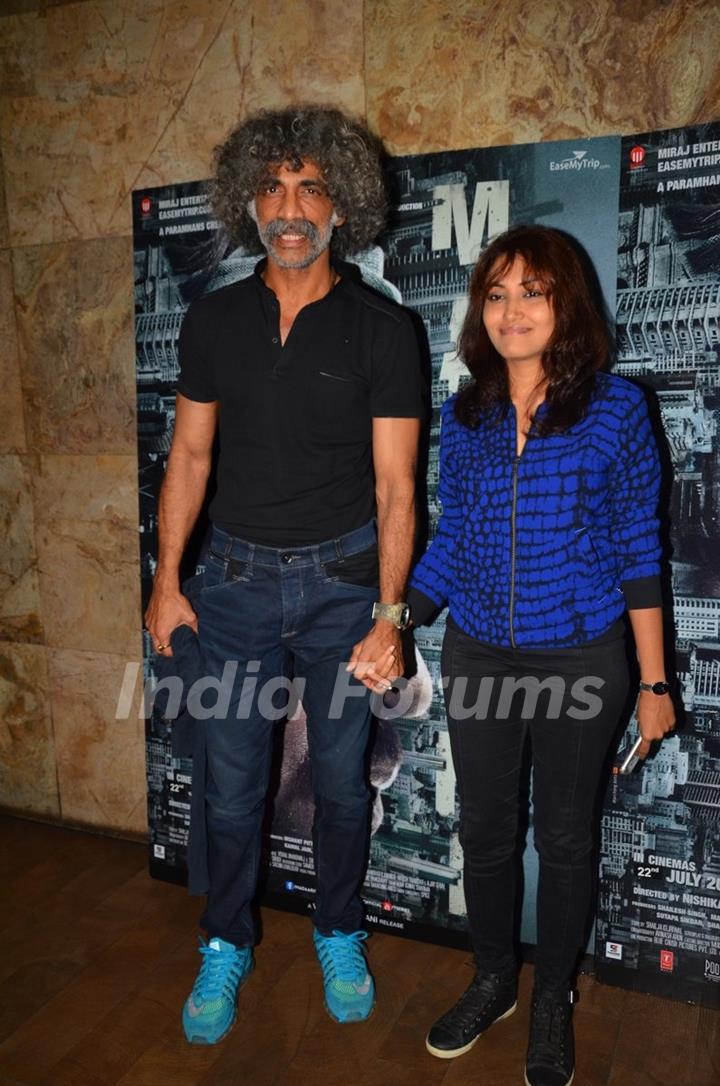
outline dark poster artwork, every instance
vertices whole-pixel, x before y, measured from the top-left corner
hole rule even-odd
[[[150,595],[157,554],[157,501],[172,437],[178,372],[177,344],[182,317],[193,298],[250,275],[257,259],[227,248],[207,205],[207,184],[202,181],[134,193],[135,251],[135,285],[142,598],[145,607]],[[263,900],[304,913],[313,907],[315,891],[311,844],[313,805],[304,711],[298,702],[289,720],[277,728],[278,765],[269,808],[272,815],[267,834]],[[172,758],[168,728],[161,713],[153,711],[146,723],[149,802],[150,868],[152,875],[181,883],[187,879],[186,856],[191,799],[192,761]],[[432,912],[419,904],[430,898],[423,883],[409,908],[398,889],[411,883],[412,876],[404,873],[402,856],[397,858],[398,867],[388,866],[384,872],[369,871],[365,892],[369,920],[404,931],[406,919],[415,914],[418,923],[413,935],[422,930]],[[398,775],[404,760],[401,737],[394,722],[376,722],[369,776],[375,793],[372,829],[376,832],[387,817],[382,796]],[[377,245],[355,258],[367,283],[399,302],[398,290],[383,277],[384,253]],[[419,657],[409,713],[423,718],[432,695],[430,675]],[[203,541],[209,524],[203,517],[188,550],[185,577],[202,572]],[[146,632],[144,648],[144,679],[152,684],[155,678],[152,645]],[[388,899],[390,883],[394,894],[398,900]]]
[[[172,437],[175,415],[175,388],[178,376],[177,345],[182,316],[193,297],[222,284],[213,280],[218,265],[217,226],[211,216],[204,183],[192,183],[133,193],[134,268],[141,584],[143,612],[151,594],[157,551],[157,502]],[[186,853],[190,808],[192,761],[171,758],[169,729],[158,711],[146,720],[146,745],[150,850],[150,871],[154,876],[181,883],[186,882]],[[153,645],[146,630],[143,634],[144,677],[147,684],[155,681]]]
[[[594,264],[608,309],[617,312],[620,352],[617,371],[653,389],[667,440],[670,497],[676,659],[686,716],[682,729],[629,778],[613,776],[602,817],[603,830],[596,963],[602,980],[710,1003],[720,996],[720,590],[718,534],[718,247],[720,235],[720,125],[638,136],[438,153],[389,160],[389,177],[397,209],[382,246],[356,258],[369,282],[416,310],[425,321],[432,357],[433,411],[427,482],[429,535],[437,527],[437,446],[440,404],[466,377],[453,346],[464,314],[468,274],[487,238],[517,222],[541,222],[566,230],[582,243]],[[414,937],[464,945],[466,924],[454,773],[438,685],[443,615],[433,627],[417,632],[417,666],[412,707],[405,718],[378,723],[370,773],[375,795],[370,860],[364,894],[370,925]],[[250,274],[256,259],[226,248],[207,207],[204,181],[134,193],[135,269],[143,599],[148,599],[156,552],[156,501],[173,429],[178,330],[191,298]],[[302,706],[278,733],[279,765],[266,841],[265,902],[298,911],[311,910],[315,891],[310,842],[312,799]],[[158,877],[184,882],[192,763],[173,760],[161,717],[147,723],[151,872]],[[523,942],[535,942],[534,901],[538,869],[530,817],[524,860]],[[186,574],[201,571],[201,526]],[[146,676],[152,678],[151,645],[146,645]]]
[[[581,241],[596,268],[608,310],[614,309],[615,273],[615,233],[606,226],[616,220],[619,141],[613,137],[591,140],[445,152],[390,160],[390,181],[397,210],[384,242],[387,275],[400,291],[403,302],[422,316],[428,335],[432,364],[432,416],[427,478],[429,536],[435,533],[440,512],[437,496],[440,406],[469,376],[457,357],[454,345],[466,311],[468,281],[474,264],[489,238],[515,224],[532,222],[559,227]],[[416,644],[432,677],[434,694],[424,719],[396,722],[403,749],[403,765],[384,797],[387,814],[371,845],[371,877],[381,877],[390,898],[408,909],[408,923],[415,922],[419,911],[407,891],[426,896],[435,938],[467,928],[454,774],[440,683],[440,655],[445,623],[444,612],[431,627],[416,630]],[[521,937],[525,944],[536,943],[535,901],[538,869],[531,815],[523,857],[524,879]],[[395,882],[394,872],[404,873],[404,881]]]
[[[486,240],[514,223],[534,221],[559,226],[582,240],[596,268],[609,310],[614,306],[616,234],[606,226],[616,218],[619,144],[615,137],[592,140],[441,153],[391,160],[389,179],[398,210],[382,245],[356,257],[366,281],[419,312],[426,325],[432,357],[433,415],[427,486],[430,535],[436,527],[439,406],[464,378],[464,368],[455,355],[455,339],[464,314],[468,277]],[[444,615],[428,630],[418,631],[413,703],[405,718],[377,723],[369,775],[375,794],[369,864],[364,893],[369,924],[402,934],[465,945],[467,937],[455,781],[439,684],[440,649]],[[156,501],[172,434],[177,361],[176,348],[181,316],[192,298],[249,274],[256,260],[225,249],[207,205],[204,182],[138,192],[134,196],[143,599],[149,595],[156,551]],[[310,840],[313,809],[304,715],[301,704],[278,735],[281,760],[268,830],[264,901],[302,912],[312,907],[315,889]],[[172,760],[163,719],[155,715],[147,722],[152,873],[183,882],[190,801],[191,763]],[[530,827],[524,859],[525,897],[521,938],[531,945],[535,940],[534,900],[537,880],[537,861]],[[152,677],[151,645],[146,645],[146,675]]]
[[[617,320],[619,353],[616,371],[651,388],[656,396],[666,440],[670,522],[669,554],[675,641],[675,661],[684,720],[674,736],[665,740],[640,772],[627,777],[613,776],[602,819],[602,849],[596,959],[598,976],[603,980],[720,1007],[720,520],[720,368],[718,354],[720,303],[720,123],[623,138],[619,220]]]

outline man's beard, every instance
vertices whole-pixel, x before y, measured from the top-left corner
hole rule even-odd
[[[314,263],[322,253],[328,249],[331,243],[333,231],[337,218],[334,211],[326,227],[322,230],[307,220],[272,220],[263,226],[257,223],[260,239],[264,247],[272,256],[274,263],[285,269],[305,269]],[[300,256],[296,259],[283,255],[273,246],[273,242],[284,234],[293,234],[308,238],[309,246],[304,256]]]

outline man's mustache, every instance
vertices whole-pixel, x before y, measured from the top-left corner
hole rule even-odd
[[[268,241],[273,241],[286,234],[292,234],[309,238],[313,242],[317,240],[319,236],[319,232],[316,226],[312,223],[305,219],[289,220],[276,219],[269,222],[264,228],[264,232],[265,236]]]

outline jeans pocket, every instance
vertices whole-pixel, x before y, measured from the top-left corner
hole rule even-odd
[[[218,555],[210,551],[205,557],[205,573],[203,579],[203,591],[207,591],[227,585],[240,582],[245,583],[251,579],[252,573],[252,562]]]
[[[324,563],[323,568],[326,577],[334,583],[377,590],[379,586],[379,561],[377,543],[362,552],[336,560]]]

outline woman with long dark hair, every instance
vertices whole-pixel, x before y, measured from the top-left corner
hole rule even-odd
[[[442,659],[449,732],[460,797],[465,894],[476,965],[475,979],[456,1004],[431,1027],[426,1044],[432,1054],[447,1059],[467,1051],[491,1024],[510,1015],[516,1007],[517,971],[513,941],[517,831],[521,765],[527,736],[532,749],[534,836],[539,858],[535,979],[525,1077],[528,1086],[567,1086],[573,1079],[572,981],[585,938],[593,885],[593,814],[602,768],[629,694],[622,614],[627,610],[637,653],[641,684],[637,707],[643,755],[675,725],[663,655],[658,526],[659,464],[644,397],[636,385],[601,370],[609,358],[609,338],[594,300],[588,268],[574,244],[561,231],[522,225],[492,240],[475,269],[458,350],[473,379],[443,405],[439,489],[443,511],[435,538],[413,573],[410,600],[416,625],[446,604],[450,605]]]

